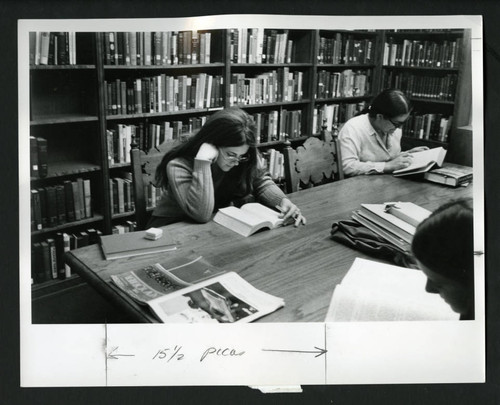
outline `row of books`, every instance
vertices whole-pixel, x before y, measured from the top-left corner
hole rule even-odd
[[[158,147],[165,142],[183,138],[197,132],[203,126],[207,119],[207,116],[190,117],[182,121],[178,120],[174,121],[167,121],[155,123],[145,123],[141,122],[136,125],[132,124],[128,125],[119,123],[112,128],[107,128],[107,140],[108,160],[111,165],[117,164],[130,163],[130,153],[132,141],[135,141],[139,149],[147,152],[153,148]]]
[[[270,148],[261,154],[264,161],[264,167],[266,167],[267,171],[275,182],[280,182],[285,177],[284,170],[284,154],[274,148]]]
[[[132,183],[131,174],[126,173],[123,175],[127,177],[113,177],[109,179],[110,187],[110,203],[112,214],[120,214],[128,212],[133,212],[135,209],[135,205],[133,185]]]
[[[191,109],[218,108],[223,106],[223,87],[224,81],[222,76],[200,73],[191,76],[181,75],[176,77],[163,74],[151,77],[145,77],[125,81],[118,79],[111,81],[105,81],[105,103],[107,115],[119,115],[149,113],[181,111]]]
[[[76,41],[75,32],[29,32],[29,45],[30,65],[76,65]]]
[[[46,138],[40,137],[30,136],[30,176],[33,178],[43,178],[47,176],[48,172],[48,143]]]
[[[294,44],[293,40],[289,38],[289,30],[283,30],[279,31],[274,29],[244,28],[235,28],[229,30],[229,36],[230,45],[229,53],[231,63],[274,64],[283,63],[291,63],[294,59]]]
[[[257,143],[262,143],[274,141],[283,141],[287,139],[291,139],[300,137],[302,133],[301,129],[302,125],[302,112],[299,110],[294,110],[290,111],[283,109],[279,111],[275,110],[265,113],[256,113],[252,114],[255,122],[256,130],[256,139]]]
[[[339,97],[352,97],[363,96],[370,93],[370,71],[354,71],[350,69],[347,69],[340,72],[332,72],[324,70],[320,70],[317,77],[316,94],[316,99],[323,99]]]
[[[134,221],[128,220],[121,224],[116,224],[112,226],[112,231],[110,232],[114,235],[115,234],[121,234],[138,231],[137,230],[137,223]]]
[[[355,103],[329,104],[325,104],[315,107],[313,112],[312,133],[317,134],[321,133],[323,127],[326,123],[326,131],[334,131],[342,123],[344,123],[363,110],[366,106],[366,101],[362,101]]]
[[[72,233],[58,232],[51,237],[45,239],[32,244],[31,255],[31,272],[32,284],[38,284],[56,279],[64,279],[69,278],[72,274],[70,266],[64,263],[64,255],[67,251],[93,244],[99,243],[100,231],[93,229],[86,229],[88,230]]]
[[[407,72],[402,72],[398,73],[392,72],[383,72],[383,82],[385,88],[397,88],[401,90],[411,97],[420,98],[424,98],[447,101],[454,101],[458,82],[458,78],[457,74],[447,74],[443,76],[435,76],[417,75]]]
[[[435,113],[420,114],[415,112],[410,114],[408,119],[402,128],[403,136],[428,140],[434,140],[447,143],[452,122],[453,116],[443,116],[443,114]]]
[[[393,37],[389,37],[387,42],[384,43],[383,65],[390,66],[424,67],[443,68],[457,68],[459,64],[460,53],[462,41],[460,37],[453,41],[445,40],[441,42],[404,39],[402,42],[397,42]]]
[[[110,178],[110,190],[109,188],[111,209],[113,215],[119,214],[130,213],[135,210],[135,205],[134,192],[131,173],[127,172],[123,172],[120,177],[117,176]],[[155,208],[159,201],[161,196],[161,190],[150,183],[144,185],[144,191],[146,204],[146,208]]]
[[[63,224],[93,217],[92,199],[90,179],[79,178],[73,181],[67,180],[60,184],[31,189],[31,231],[37,231],[53,227]]]
[[[317,58],[319,64],[370,64],[374,62],[373,50],[375,46],[374,40],[369,38],[361,39],[356,39],[351,35],[343,33],[336,33],[334,38],[320,37],[319,42],[319,46]]]
[[[104,60],[105,65],[146,66],[151,66],[203,64],[208,64],[211,60],[211,32],[200,32],[194,30],[190,31],[133,32],[103,32]]]
[[[303,72],[299,71],[294,72],[290,72],[289,67],[286,67],[271,71],[259,74],[254,77],[246,77],[246,73],[232,73],[230,87],[230,105],[245,105],[264,104],[276,102],[285,102],[298,101],[302,100],[303,94]]]

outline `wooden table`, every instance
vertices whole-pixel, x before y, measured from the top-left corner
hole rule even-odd
[[[432,211],[447,200],[472,196],[472,185],[455,189],[430,183],[398,178],[388,175],[375,176],[360,176],[290,194],[291,200],[300,207],[307,220],[307,225],[296,228],[290,226],[269,231],[264,231],[245,238],[211,221],[205,224],[182,222],[164,227],[164,231],[172,234],[178,245],[178,251],[106,261],[98,244],[70,251],[67,255],[67,263],[71,265],[72,269],[108,299],[118,305],[139,322],[157,322],[147,307],[140,306],[110,283],[110,275],[116,274],[165,260],[168,255],[184,255],[193,252],[203,256],[214,265],[228,271],[235,271],[257,288],[284,299],[285,307],[261,319],[264,322],[323,322],[327,311],[334,288],[342,279],[350,267],[355,257],[374,259],[334,241],[329,237],[333,221],[349,219],[352,211],[360,207],[360,203],[383,203],[389,201],[411,201]]]

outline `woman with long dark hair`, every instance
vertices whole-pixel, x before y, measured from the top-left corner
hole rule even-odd
[[[343,169],[345,176],[352,176],[366,174],[392,173],[393,171],[407,167],[411,162],[411,153],[428,148],[426,147],[418,147],[402,153],[400,144],[402,133],[401,128],[409,116],[412,110],[411,104],[402,91],[395,89],[386,89],[377,95],[372,101],[368,108],[346,122],[339,133],[339,137],[341,148]]]
[[[185,143],[179,145],[166,153],[156,171],[156,184],[163,189],[161,199],[154,211],[148,226],[161,226],[187,219],[202,223],[209,221],[215,209],[233,204],[237,205],[252,198],[271,208],[279,207],[285,220],[291,217],[295,218],[295,225],[305,224],[306,220],[301,214],[299,210],[265,172],[256,144],[255,133],[255,126],[252,116],[239,108],[233,107],[219,111],[209,118],[200,130]]]

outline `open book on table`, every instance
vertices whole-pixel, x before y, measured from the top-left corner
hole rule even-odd
[[[173,257],[168,262],[155,264],[120,274],[111,276],[113,283],[137,302],[144,305],[148,305],[160,321],[168,323],[188,323],[207,322],[220,323],[251,322],[284,306],[284,301],[280,298],[273,296],[255,288],[235,272],[226,272],[215,267],[200,257]]]
[[[293,218],[285,224],[282,218],[280,218],[280,213],[259,203],[247,203],[239,208],[232,206],[219,209],[214,218],[215,222],[224,226],[245,237],[249,236],[262,229],[273,229],[287,224],[293,222]]]
[[[447,150],[442,147],[437,147],[430,149],[412,153],[413,158],[411,164],[407,167],[402,169],[396,170],[393,173],[394,176],[403,176],[417,174],[426,172],[436,167],[441,167],[443,164],[445,156],[446,156]]]
[[[344,321],[398,321],[459,320],[459,314],[454,312],[448,304],[437,294],[433,294],[425,292],[426,277],[422,271],[356,258],[348,272],[339,285],[335,287],[325,322]]]

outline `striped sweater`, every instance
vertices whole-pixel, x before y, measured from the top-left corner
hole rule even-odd
[[[221,207],[230,205],[236,196],[235,191],[235,185],[231,183],[230,179],[216,164],[208,161],[190,158],[176,158],[169,162],[166,169],[168,181],[168,186],[163,191],[160,200],[152,215],[164,225],[171,223],[190,219],[202,223],[209,221],[214,211]],[[282,191],[272,180],[268,175],[253,179],[253,194],[256,200],[267,206],[272,207],[280,204],[285,195]],[[155,226],[159,226],[157,221]]]

